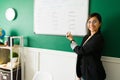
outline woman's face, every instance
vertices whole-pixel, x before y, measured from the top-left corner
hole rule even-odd
[[[87,23],[87,26],[90,31],[91,32],[96,33],[98,30],[101,24],[97,18],[95,17],[93,17],[89,19]]]

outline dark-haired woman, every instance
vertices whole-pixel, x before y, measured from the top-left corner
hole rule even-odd
[[[105,80],[106,76],[106,75],[101,59],[101,55],[103,48],[104,44],[104,40],[100,30],[102,21],[101,15],[97,13],[92,13],[88,18],[86,25],[88,30],[88,32],[83,38],[82,42],[80,46],[78,45],[77,44],[73,38],[72,34],[69,32],[68,31],[66,35],[68,40],[70,40],[71,44],[71,47],[73,51],[77,54],[77,59],[76,70],[77,76],[79,79],[80,80],[80,79],[85,80]]]

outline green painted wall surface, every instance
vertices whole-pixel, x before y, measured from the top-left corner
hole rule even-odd
[[[65,36],[54,36],[46,35],[34,34],[33,29],[34,25],[33,21],[34,17],[33,18],[34,14],[34,1],[32,0],[0,0],[0,27],[4,28],[6,30],[7,34],[8,35],[17,36],[15,35],[20,35],[24,36],[24,41],[25,46],[29,47],[42,48],[53,49],[67,51],[72,51],[69,45],[70,42],[67,40]],[[7,21],[5,17],[5,12],[7,8],[8,8],[11,7],[15,9],[17,13],[17,16],[15,20],[13,21]],[[81,41],[81,37],[75,37],[75,38],[77,41],[79,45]]]
[[[58,36],[46,35],[34,34],[33,29],[34,25],[33,21],[34,17],[34,1],[32,0],[0,0],[0,27],[4,28],[6,31],[8,36],[9,35],[20,35],[24,36],[24,45],[28,47],[43,48],[49,49],[53,49],[65,51],[72,51],[69,45],[69,41],[67,40],[65,36]],[[94,12],[98,12],[102,15],[103,19],[102,30],[105,40],[105,45],[104,50],[103,52],[105,56],[107,56],[120,57],[120,49],[119,51],[120,45],[120,31],[119,33],[120,27],[120,20],[119,22],[120,14],[119,16],[120,12],[119,6],[120,0],[90,0],[90,13]],[[11,7],[15,9],[17,13],[17,16],[15,20],[13,21],[7,21],[5,17],[5,12],[7,8],[8,8]],[[75,39],[79,45],[81,43],[82,37],[75,37]]]
[[[105,42],[104,55],[108,56],[119,57],[120,57],[120,10],[119,8],[120,4],[120,0],[113,0],[115,1],[111,0],[91,0],[90,5],[90,13],[95,12],[99,12],[102,16],[103,20],[102,29],[105,40]]]

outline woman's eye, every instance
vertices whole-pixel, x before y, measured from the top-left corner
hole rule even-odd
[[[90,23],[94,24],[98,21],[95,20],[93,21],[88,21],[88,24],[92,24]]]
[[[89,25],[91,22],[92,21],[88,21]]]
[[[95,20],[91,23],[95,24],[97,21]]]

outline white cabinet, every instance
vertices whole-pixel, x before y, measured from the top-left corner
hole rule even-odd
[[[4,45],[0,45],[0,57],[1,55],[3,59],[1,59],[0,64],[0,80],[24,80],[24,62],[22,58],[23,58],[22,53],[23,55],[23,49],[22,51],[23,47],[23,37],[21,36],[9,36],[4,38],[6,38],[6,44]],[[8,61],[3,61],[6,60]]]

